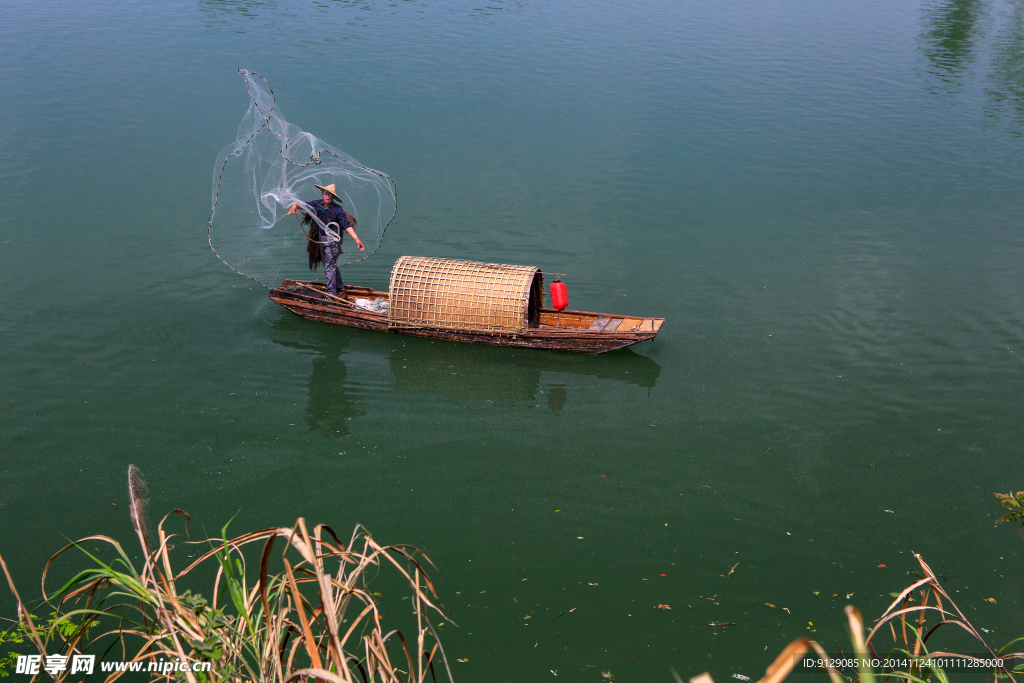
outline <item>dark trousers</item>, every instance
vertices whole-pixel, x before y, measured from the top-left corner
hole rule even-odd
[[[325,267],[325,283],[327,292],[335,296],[339,290],[344,290],[345,286],[342,279],[339,267],[337,265],[337,261],[341,253],[340,243],[336,242],[329,242],[326,244],[322,245],[322,250]]]

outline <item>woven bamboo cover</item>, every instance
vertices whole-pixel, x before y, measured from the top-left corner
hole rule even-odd
[[[421,328],[503,335],[516,335],[522,333],[527,325],[528,303],[532,281],[539,269],[533,267],[422,257],[403,256],[396,261],[391,274],[389,297],[389,327]]]

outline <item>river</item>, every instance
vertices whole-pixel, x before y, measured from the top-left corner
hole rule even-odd
[[[68,539],[102,532],[133,546],[126,504],[126,467],[136,463],[148,481],[152,518],[179,507],[193,515],[192,534],[292,524],[298,516],[344,530],[361,522],[382,542],[418,545],[436,563],[435,582],[454,622],[441,630],[458,681],[660,681],[708,671],[720,682],[737,673],[756,678],[792,638],[808,634],[834,652],[847,641],[842,608],[853,603],[872,621],[913,577],[920,552],[995,646],[1020,635],[1022,545],[1008,524],[995,528],[996,492],[1024,488],[1024,164],[1024,7],[1004,0],[705,2],[528,0],[186,0],[182,3],[13,1],[0,6],[0,450],[0,548],[23,592],[36,599],[41,566]],[[386,288],[393,260],[406,254],[525,264],[564,274],[572,308],[666,318],[657,340],[599,357],[465,345],[327,326],[300,319],[268,300],[264,288],[224,268],[206,244],[213,164],[248,105],[238,67],[266,76],[289,120],[395,179],[399,211],[374,257],[344,269],[345,281]]]

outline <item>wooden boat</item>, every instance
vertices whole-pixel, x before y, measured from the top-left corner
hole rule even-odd
[[[399,258],[392,270],[389,293],[358,286],[348,286],[343,296],[334,297],[326,293],[323,284],[289,279],[270,292],[269,297],[292,312],[309,319],[354,327],[440,339],[505,346],[559,350],[595,354],[618,349],[655,338],[664,322],[663,318],[640,317],[547,308],[543,304],[543,274],[535,267],[404,256]],[[388,301],[388,312],[380,312],[355,304],[357,299],[371,302]]]

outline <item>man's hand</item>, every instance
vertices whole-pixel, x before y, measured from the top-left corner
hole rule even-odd
[[[351,227],[346,228],[346,232],[354,239],[357,246],[360,251],[363,251],[365,248],[363,243],[355,232],[354,228],[350,226]]]
[[[293,204],[289,210],[287,215],[293,216],[297,214],[299,208],[299,204]]]

